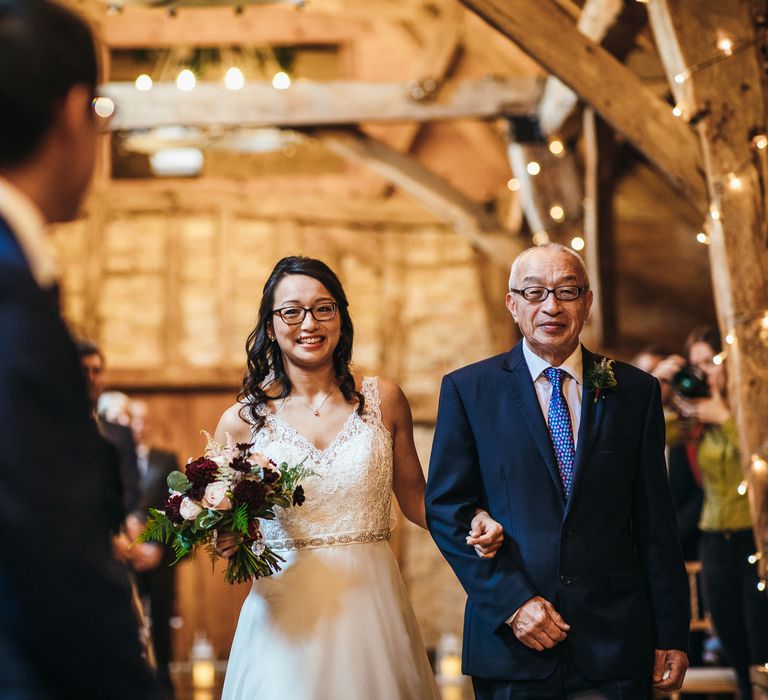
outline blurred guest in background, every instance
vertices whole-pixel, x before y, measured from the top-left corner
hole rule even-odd
[[[694,455],[703,483],[704,501],[700,522],[702,533],[700,548],[704,594],[715,629],[738,676],[741,697],[746,700],[752,697],[749,676],[749,665],[768,663],[768,596],[757,589],[758,581],[756,567],[748,562],[748,557],[756,551],[746,491],[739,488],[743,478],[738,448],[738,437],[735,421],[727,401],[725,363],[719,334],[713,328],[701,327],[691,333],[686,344],[689,365],[703,373],[706,380],[709,396],[699,398],[675,397],[675,403],[683,416],[694,419],[698,429],[693,431],[691,439],[696,445],[689,453]]]
[[[92,106],[97,80],[96,50],[88,27],[75,14],[48,0],[0,0],[0,446],[0,492],[3,498],[0,525],[0,698],[18,700],[53,700],[81,698],[148,699],[157,697],[154,681],[141,656],[127,582],[110,554],[106,479],[115,456],[89,418],[89,403],[75,348],[55,305],[57,269],[45,237],[45,224],[74,220],[93,171],[99,128]]]
[[[171,566],[175,558],[171,550],[152,543],[133,546],[144,555],[134,559],[133,564],[137,572],[138,585],[151,619],[151,628],[158,668],[158,674],[167,699],[173,698],[173,689],[168,668],[172,658],[172,641],[170,621],[173,614],[175,591],[175,568]],[[152,446],[153,426],[148,406],[144,401],[134,400],[129,403],[130,424],[137,447],[140,492],[139,511],[146,514],[150,508],[161,509],[168,496],[167,476],[179,468],[175,453]]]
[[[115,448],[119,456],[119,488],[121,508],[121,523],[131,514],[138,512],[139,490],[136,449],[127,414],[127,396],[125,404],[125,417],[123,424],[107,419],[98,413],[97,409],[99,400],[104,390],[103,376],[105,364],[103,353],[95,343],[87,340],[79,340],[77,344],[77,350],[83,371],[86,377],[93,416],[101,433]]]
[[[666,448],[669,482],[675,508],[679,536],[686,561],[698,560],[699,554],[698,550],[700,537],[699,522],[703,501],[703,492],[700,473],[692,469],[688,454],[689,448],[687,420],[681,417],[674,403],[676,394],[673,381],[680,371],[687,363],[681,355],[671,354],[658,346],[649,346],[636,355],[632,364],[654,376],[661,382],[661,392],[665,418],[667,443]]]

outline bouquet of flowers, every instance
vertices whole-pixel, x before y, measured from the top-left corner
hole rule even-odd
[[[214,563],[217,557],[216,542],[219,531],[229,531],[242,535],[243,539],[236,552],[228,562],[225,578],[231,585],[270,575],[280,570],[281,557],[266,545],[259,524],[260,519],[274,519],[276,507],[302,506],[305,498],[301,481],[314,473],[299,464],[291,467],[286,463],[278,465],[262,454],[252,452],[252,444],[235,443],[228,434],[225,446],[216,442],[205,432],[207,444],[203,457],[188,461],[184,473],[174,471],[167,477],[170,494],[162,510],[151,509],[144,529],[139,538],[140,543],[152,541],[171,545],[176,556],[174,564],[188,555],[199,545],[205,546]]]

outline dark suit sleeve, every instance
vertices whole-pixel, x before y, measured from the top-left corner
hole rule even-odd
[[[648,404],[641,448],[640,461],[634,495],[632,525],[639,560],[645,571],[655,622],[657,649],[670,649],[687,650],[690,620],[689,587],[676,527],[676,517],[669,487],[664,453],[665,439],[665,427],[658,380],[654,380]]]
[[[0,268],[0,490],[4,502],[0,512],[0,645],[14,649],[15,661],[58,698],[112,698],[122,700],[157,698],[153,679],[140,656],[136,621],[131,610],[128,583],[111,556],[106,499],[106,461],[110,453],[89,415],[85,386],[73,346],[59,318],[30,280],[10,280]]]
[[[431,457],[426,495],[426,510],[428,526],[437,545],[453,569],[471,601],[486,619],[500,626],[524,603],[537,593],[522,571],[512,552],[505,546],[493,559],[480,558],[465,542],[475,510],[486,506],[475,441],[465,408],[452,377],[446,376],[442,383],[436,428]]]

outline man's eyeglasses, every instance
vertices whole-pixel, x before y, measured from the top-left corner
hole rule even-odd
[[[335,302],[324,302],[309,308],[294,306],[287,306],[273,311],[273,314],[279,315],[283,322],[289,325],[297,325],[303,322],[308,311],[317,322],[330,321],[336,317],[338,306]]]
[[[537,286],[527,287],[523,289],[510,289],[511,292],[521,295],[526,301],[535,302],[544,302],[552,292],[559,301],[574,301],[588,291],[588,287],[582,287],[574,285],[564,285],[551,289],[545,287]]]

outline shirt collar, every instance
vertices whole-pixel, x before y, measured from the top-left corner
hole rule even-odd
[[[583,359],[581,346],[579,343],[573,353],[559,366],[581,386],[583,379]],[[552,365],[532,351],[529,347],[525,338],[522,343],[524,356],[532,379],[535,382],[544,371]]]
[[[39,286],[43,288],[51,288],[58,280],[58,268],[54,252],[45,234],[45,220],[39,209],[27,195],[6,179],[0,177],[0,215],[10,226],[20,246],[32,274]]]

